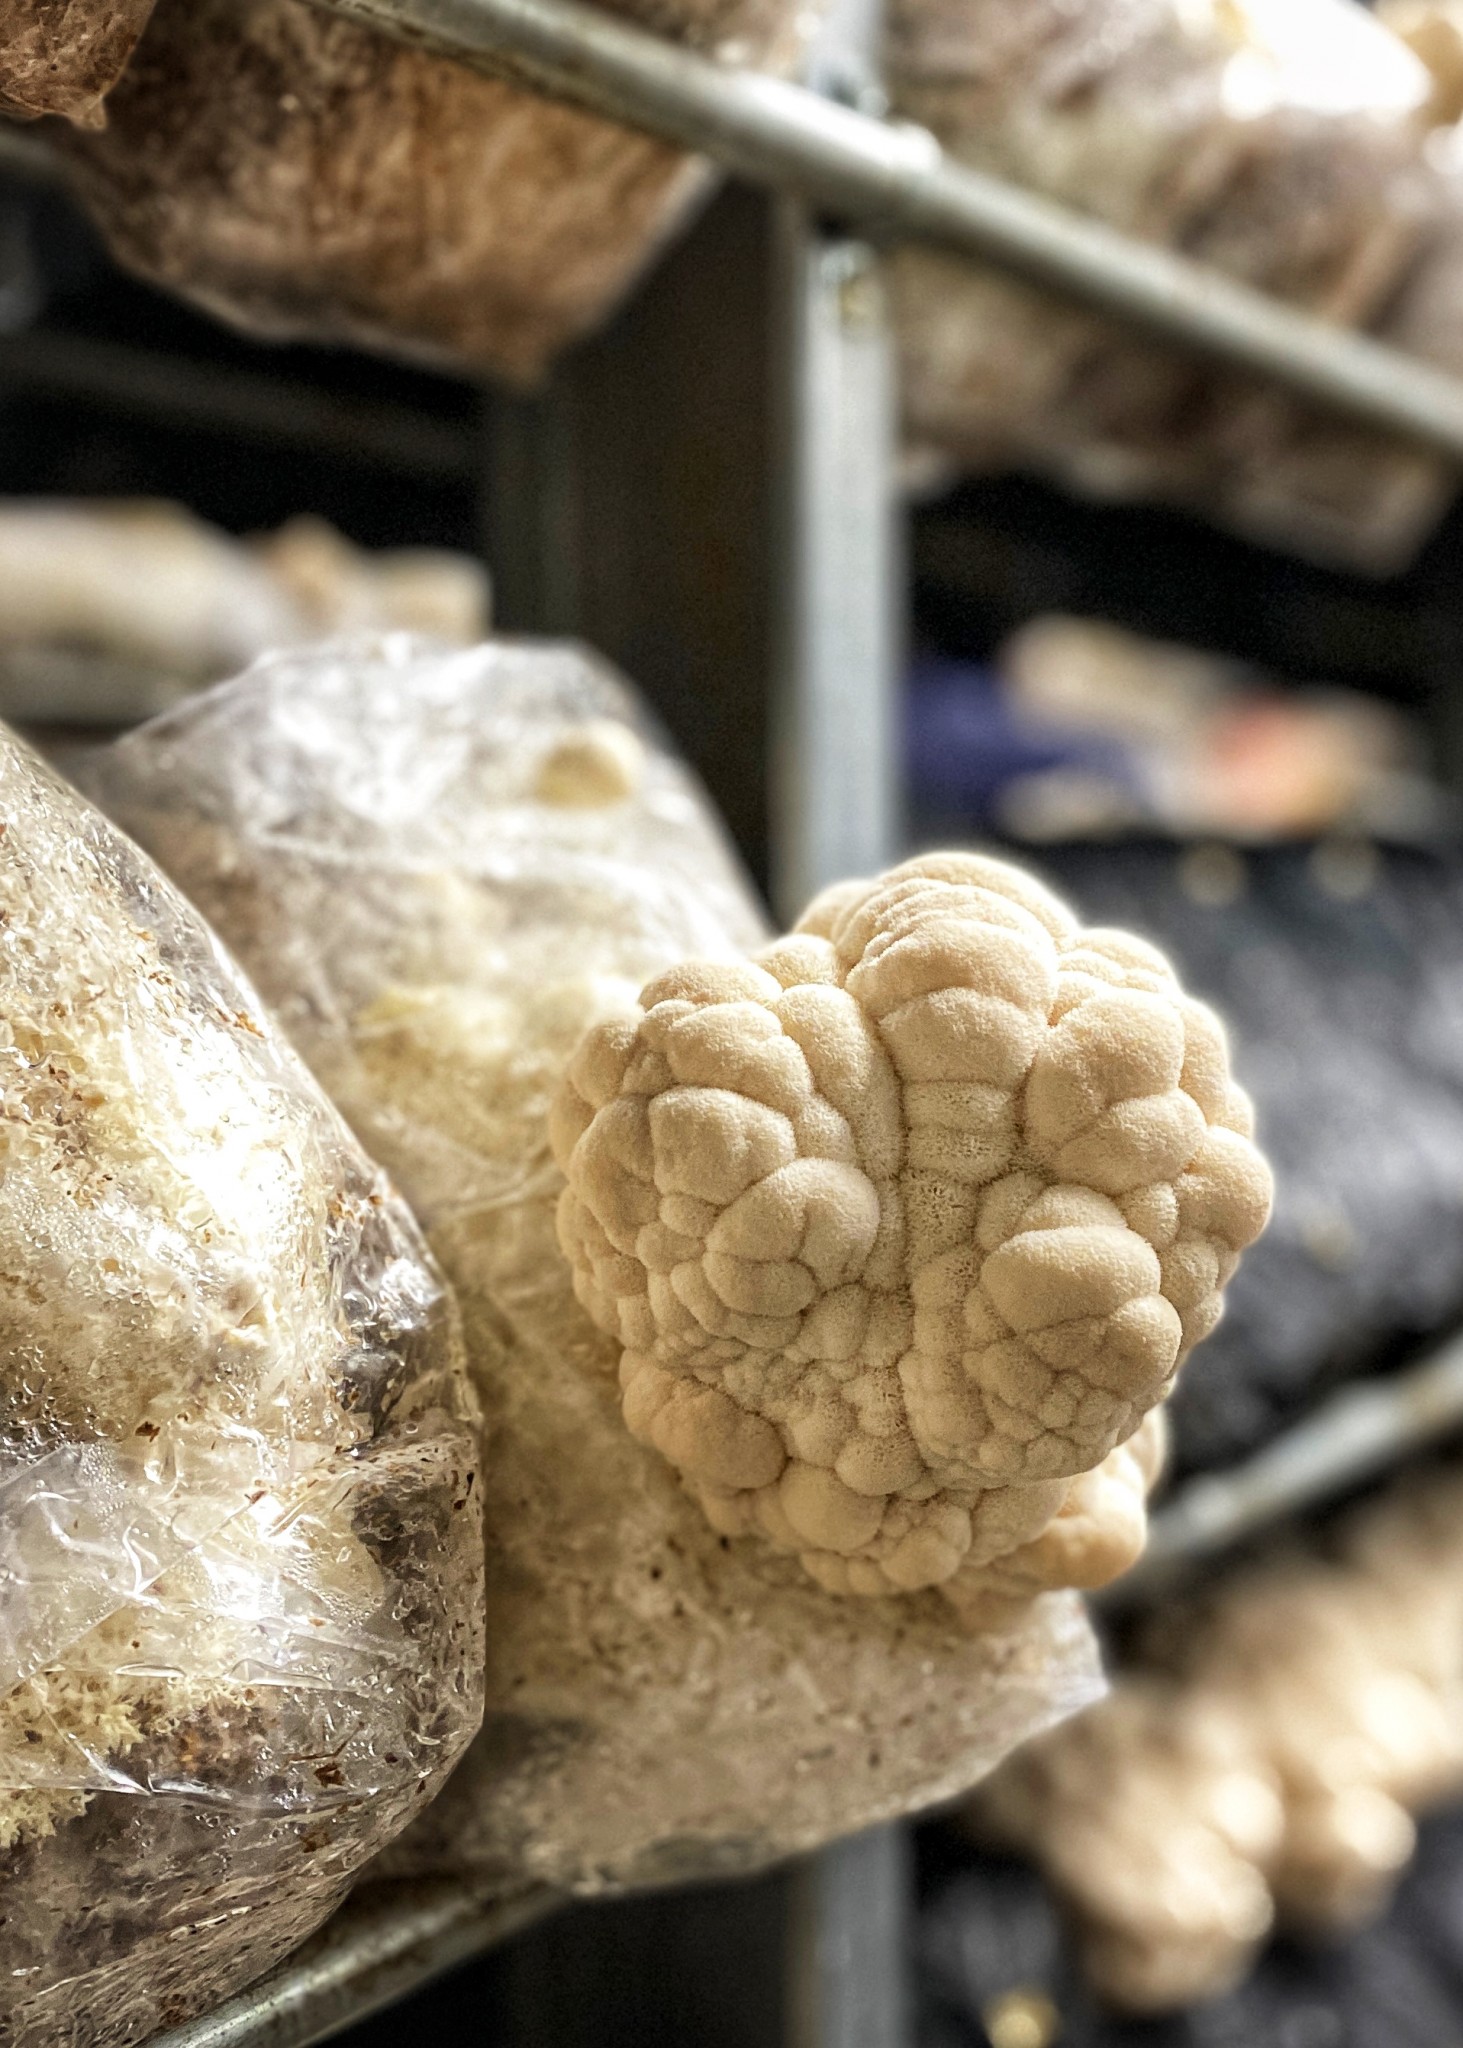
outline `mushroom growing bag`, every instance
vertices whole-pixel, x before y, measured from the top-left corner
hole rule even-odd
[[[348,1132],[195,912],[132,845],[0,727],[0,1917],[4,1930],[0,2036],[9,2044],[128,2043],[206,2007],[270,1966],[334,1908],[358,1866],[408,1822],[459,1756],[480,1719],[482,1560],[473,1415],[454,1306],[408,1212]]]
[[[13,119],[60,115],[83,127],[99,127],[104,121],[102,102],[121,74],[151,14],[154,0],[0,0],[0,113]]]
[[[711,183],[710,167],[663,142],[295,0],[159,0],[147,33],[107,106],[104,131],[64,139],[84,200],[120,262],[256,335],[381,347],[461,370],[535,380],[559,351],[606,318]],[[776,0],[618,0],[606,11],[727,62],[786,72],[819,12]]]
[[[486,1420],[487,1707],[483,1734],[445,1795],[392,1855],[398,1868],[449,1863],[591,1891],[744,1869],[958,1792],[1020,1740],[1091,1698],[1101,1685],[1091,1635],[1075,1595],[1044,1594],[993,1630],[972,1633],[936,1593],[851,1601],[814,1584],[795,1559],[715,1530],[665,1458],[625,1427],[616,1378],[619,1348],[580,1307],[554,1218],[565,1183],[549,1147],[549,1109],[587,1027],[633,1015],[643,985],[687,957],[733,964],[766,941],[765,925],[701,791],[653,737],[625,686],[576,648],[500,641],[462,654],[395,637],[276,658],[117,743],[96,765],[98,793],[228,935],[319,1078],[407,1192],[459,1294]]]
[[[1431,80],[1411,50],[1350,0],[966,0],[898,0],[891,11],[888,71],[896,111],[931,128],[955,157],[1205,264],[1336,324],[1379,327],[1397,345],[1454,366],[1456,234],[1439,228],[1456,214],[1423,161]],[[909,433],[971,470],[1035,467],[1100,498],[1165,500],[1191,506],[1253,538],[1352,566],[1387,571],[1404,566],[1448,501],[1450,486],[1436,465],[1399,443],[1314,414],[1282,394],[1203,364],[1019,281],[912,247],[893,258]]]

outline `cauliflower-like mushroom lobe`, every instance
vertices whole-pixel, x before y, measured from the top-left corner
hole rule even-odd
[[[1087,1976],[1103,2000],[1128,2012],[1164,2012],[1219,1995],[1242,1980],[1272,1923],[1335,1936],[1381,1911],[1417,1843],[1413,1816],[1457,1797],[1463,1786],[1463,1570],[1463,1474],[1454,1464],[1427,1475],[1410,1469],[1318,1542],[1279,1551],[1210,1585],[1193,1604],[1158,1611],[1103,1702],[1020,1748],[976,1792],[967,1811],[974,1832],[1026,1853],[1044,1870],[1074,1921]]]
[[[793,932],[744,964],[685,963],[648,984],[634,1013],[599,1024],[580,1044],[552,1113],[553,1146],[567,1179],[557,1221],[582,1304],[622,1348],[620,1376],[627,1426],[672,1462],[720,1532],[760,1533],[835,1593],[885,1594],[945,1585],[960,1606],[980,1607],[986,1569],[1005,1559],[1032,1592],[1108,1549],[1130,1562],[1133,1546],[1103,1524],[1105,1500],[1125,1526],[1152,1470],[1148,1453],[1106,1467],[1109,1484],[1074,1495],[1073,1482],[1111,1459],[1170,1388],[1178,1364],[1219,1318],[1222,1289],[1267,1217],[1271,1186],[1215,1015],[1185,995],[1157,950],[1118,931],[1085,930],[1042,885],[994,858],[942,854],[822,894]],[[1066,1540],[1040,1538],[1067,1508]]]

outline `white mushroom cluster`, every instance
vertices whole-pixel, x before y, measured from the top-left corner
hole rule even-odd
[[[1160,953],[1127,934],[1086,929],[1037,882],[993,858],[941,854],[820,896],[794,932],[746,963],[687,963],[649,983],[632,1015],[603,1022],[584,1038],[555,1107],[553,1142],[567,1180],[558,1225],[584,1307],[619,1344],[625,1421],[678,1469],[718,1531],[761,1534],[834,1593],[887,1594],[940,1586],[973,1614],[992,1596],[1109,1576],[1142,1546],[1142,1495],[1154,1468],[1155,1432],[1123,1451],[1220,1313],[1222,1290],[1267,1217],[1271,1183],[1215,1016],[1184,994]]]
[[[1033,1856],[1074,1919],[1085,1970],[1099,1996],[1119,2008],[1149,2013],[1184,2006],[1234,1987],[1275,1924],[1333,1935],[1361,1924],[1384,1906],[1416,1843],[1415,1815],[1456,1796],[1463,1783],[1463,1732],[1456,1707],[1463,1683],[1463,1473],[1454,1467],[1400,1477],[1321,1546],[1277,1556],[1233,1575],[1194,1609],[1163,1613],[1107,1700],[1016,1754],[974,1797],[969,1816],[977,1831]]]

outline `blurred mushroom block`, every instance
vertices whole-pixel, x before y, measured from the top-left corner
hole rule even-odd
[[[1401,1479],[1350,1520],[1333,1552],[1295,1552],[1234,1576],[1197,1613],[1181,1609],[1160,1615],[1145,1654],[1098,1708],[1024,1750],[975,1798],[974,1822],[1034,1855],[1076,1917],[1087,1969],[1098,1991],[1122,2008],[1158,2011],[1212,1997],[1240,1979],[1276,1918],[1310,1931],[1344,1931],[1380,1911],[1415,1845],[1413,1815],[1463,1790],[1463,1478],[1456,1469]]]
[[[109,105],[106,132],[70,139],[84,197],[122,262],[257,334],[354,342],[529,380],[563,345],[601,321],[708,183],[705,166],[666,145],[286,0],[163,0],[126,80]],[[794,57],[808,18],[787,0],[644,0],[616,11],[723,58],[781,68]]]
[[[1434,85],[1430,112],[1438,125],[1456,123],[1463,115],[1463,9],[1458,0],[1382,0],[1376,9],[1377,17],[1412,49],[1430,71]]]
[[[102,125],[102,100],[121,74],[152,12],[153,0],[0,0],[0,113],[21,119],[57,114],[87,128]]]
[[[21,722],[116,724],[156,712],[187,690],[219,679],[271,648],[298,645],[340,630],[395,629],[420,631],[452,644],[475,640],[488,626],[489,586],[484,568],[466,555],[427,549],[363,552],[317,517],[297,517],[273,534],[242,543],[165,501],[0,500],[0,713]]]
[[[1414,52],[1350,0],[1196,0],[1081,0],[1074,6],[900,0],[892,19],[890,76],[899,110],[931,126],[954,155],[1191,257],[1335,323],[1376,326],[1388,340],[1449,367],[1462,363],[1455,312],[1463,296],[1463,204],[1423,148],[1435,115],[1433,78]],[[895,258],[909,436],[975,469],[1034,466],[1098,496],[1179,501],[1262,540],[1380,571],[1405,563],[1447,503],[1453,485],[1445,466],[1407,446],[1310,412],[1283,394],[1210,368],[1024,285],[920,250]]]

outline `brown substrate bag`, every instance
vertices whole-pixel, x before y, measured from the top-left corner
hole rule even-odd
[[[106,132],[68,140],[84,198],[123,263],[258,334],[366,344],[530,379],[553,353],[604,317],[706,184],[706,166],[659,142],[396,43],[296,0],[163,0],[126,79],[109,103]],[[777,67],[796,50],[794,11],[787,0],[644,0],[615,10],[704,48]]]
[[[58,115],[87,128],[102,125],[102,101],[121,74],[152,12],[153,0],[0,0],[0,113],[16,119]]]
[[[553,1221],[564,1182],[549,1149],[547,1109],[587,1024],[627,1012],[646,979],[684,958],[734,962],[766,937],[761,918],[700,790],[646,731],[626,690],[575,648],[504,641],[456,654],[398,638],[278,657],[116,744],[97,764],[94,783],[260,974],[268,1000],[317,1075],[408,1194],[458,1292],[487,1425],[483,1490],[488,1550],[487,1707],[483,1732],[448,1789],[393,1859],[416,1870],[455,1863],[505,1882],[529,1877],[588,1891],[744,1870],[959,1792],[1026,1735],[1089,1700],[1100,1684],[1091,1632],[1071,1592],[1026,1601],[1007,1625],[972,1635],[935,1590],[889,1599],[840,1598],[812,1582],[795,1558],[718,1533],[662,1456],[625,1427],[615,1377],[618,1348],[581,1309]]]
[[[1248,534],[1327,563],[1383,575],[1405,570],[1445,514],[1457,491],[1457,468],[1428,449],[1299,404],[1278,391],[1247,388],[1235,418],[1244,422],[1245,437],[1212,500],[1225,522]],[[1463,376],[1463,178],[1456,132],[1433,151],[1443,211],[1401,288],[1374,329],[1378,338],[1450,374]],[[1181,473],[1156,494],[1191,498]]]

